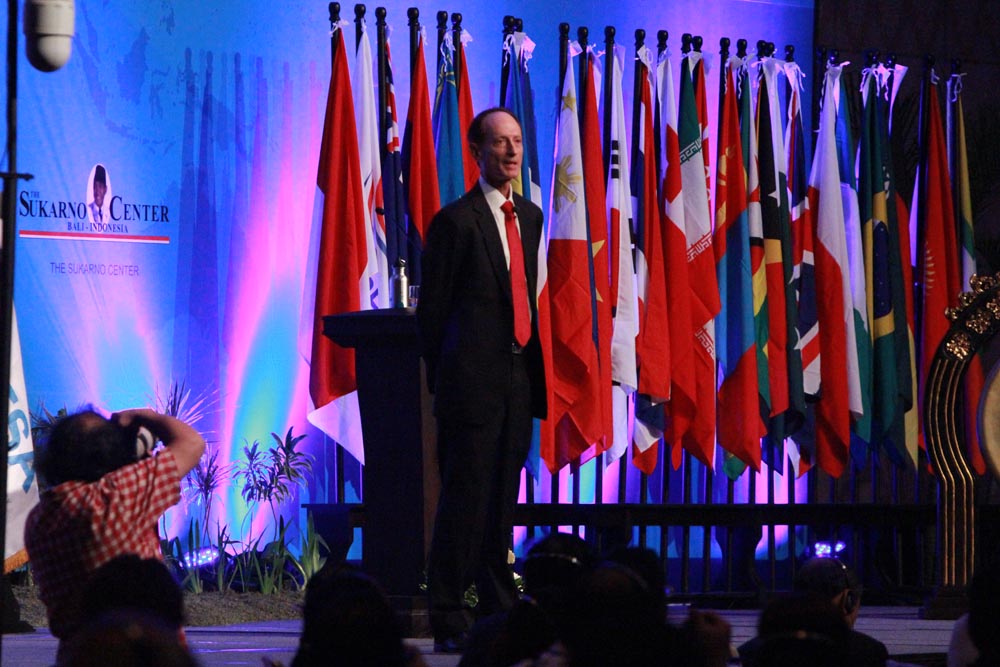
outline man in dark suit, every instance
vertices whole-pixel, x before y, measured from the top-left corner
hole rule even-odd
[[[530,446],[533,418],[546,416],[545,381],[537,324],[536,296],[537,260],[542,231],[542,211],[512,191],[511,181],[520,174],[523,151],[519,121],[506,109],[493,108],[476,115],[468,130],[468,142],[480,168],[480,180],[469,192],[437,213],[429,226],[422,262],[422,282],[417,317],[430,388],[435,394],[441,491],[428,565],[430,618],[437,650],[459,652],[472,619],[463,594],[473,581],[477,587],[479,616],[510,608],[518,596],[507,559],[521,470]]]

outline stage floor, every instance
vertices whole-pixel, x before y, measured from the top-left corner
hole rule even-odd
[[[202,667],[238,666],[259,667],[264,656],[290,664],[297,645],[300,625],[299,621],[274,621],[241,625],[210,627],[187,628],[188,640]],[[864,607],[856,628],[877,638],[886,644],[892,657],[899,662],[924,665],[944,665],[953,621],[920,619],[916,607]],[[37,629],[34,633],[4,635],[2,639],[2,665],[13,667],[48,667],[54,663],[56,640],[44,629]],[[731,623],[734,646],[755,635],[758,612],[753,610],[719,612]],[[433,654],[431,639],[408,639],[425,654],[428,667],[452,667],[458,663],[458,656]]]

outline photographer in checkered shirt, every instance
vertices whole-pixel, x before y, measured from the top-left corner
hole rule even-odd
[[[163,512],[180,500],[180,480],[199,462],[206,445],[200,433],[180,420],[148,409],[129,409],[105,418],[90,408],[59,420],[36,453],[35,468],[44,484],[39,503],[32,510],[25,524],[25,542],[41,601],[46,605],[51,633],[60,639],[60,658],[70,637],[80,628],[81,596],[93,571],[121,554],[135,554],[143,558],[162,558],[157,523]],[[164,447],[153,454],[155,441],[162,441]]]

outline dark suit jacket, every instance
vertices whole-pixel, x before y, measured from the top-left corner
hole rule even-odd
[[[481,188],[478,184],[458,200],[441,209],[430,223],[422,259],[422,277],[417,312],[422,352],[427,365],[429,386],[435,395],[435,414],[481,423],[496,415],[510,386],[511,361],[513,337],[513,312],[509,273],[498,228]],[[532,382],[532,414],[544,418],[546,411],[544,370],[537,329],[536,287],[538,249],[542,233],[542,212],[536,205],[515,194],[513,198],[519,221],[532,315],[532,337],[524,352]]]

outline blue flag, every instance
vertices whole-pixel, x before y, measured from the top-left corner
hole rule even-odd
[[[443,44],[437,78],[432,120],[436,158],[440,188],[440,202],[443,206],[458,199],[465,191],[463,164],[463,141],[459,112],[458,90],[454,59],[455,52],[450,34],[446,34]]]

